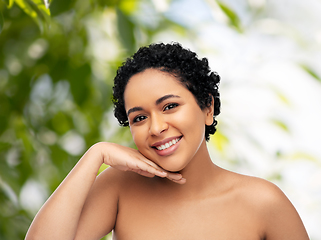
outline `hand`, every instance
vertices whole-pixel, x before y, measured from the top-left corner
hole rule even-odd
[[[153,162],[145,157],[137,150],[127,147],[112,143],[100,143],[98,144],[103,145],[101,149],[102,150],[104,163],[119,170],[126,171],[131,171],[147,177],[154,177],[155,175],[163,178],[165,177],[174,182],[179,184],[183,184],[187,181],[178,173],[172,173],[167,171],[163,169]]]

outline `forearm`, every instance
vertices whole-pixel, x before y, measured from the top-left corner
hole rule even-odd
[[[150,160],[145,158],[141,153],[134,149],[111,143],[98,143],[88,150],[69,174],[47,201],[38,213],[35,218],[27,233],[26,240],[49,239],[54,239],[65,240],[74,239],[77,229],[79,220],[88,195],[95,181],[97,173],[102,163],[109,165],[119,170],[126,171],[132,171],[147,177],[153,177],[156,175],[160,177],[166,177],[177,183],[183,184],[186,180],[179,174],[166,172]]]
[[[99,168],[103,162],[103,158],[99,150],[100,146],[95,145],[88,150],[60,185],[43,206],[36,216],[26,236],[26,240],[33,239],[31,240],[40,239],[73,239],[76,232],[78,223],[84,203],[85,203],[87,196],[95,180]]]

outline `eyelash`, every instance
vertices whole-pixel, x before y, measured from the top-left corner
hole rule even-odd
[[[138,116],[133,119],[133,123],[139,122],[144,120],[145,118],[146,120],[146,116],[140,115]],[[141,119],[142,118],[144,119]]]
[[[180,105],[176,103],[169,103],[171,104],[166,104],[168,105],[164,106],[163,111],[167,111],[177,107],[178,106]],[[141,122],[142,121],[146,119],[147,117],[143,115],[140,115],[138,116],[133,119],[133,123]]]
[[[164,108],[163,111],[166,111],[177,107],[179,104],[175,103],[169,103],[171,104],[167,104]]]

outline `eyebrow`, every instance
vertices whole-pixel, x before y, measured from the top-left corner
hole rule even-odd
[[[158,105],[164,101],[170,98],[181,98],[179,96],[171,94],[167,94],[169,95],[166,95],[158,99],[157,99],[155,103],[157,104],[155,105]]]
[[[136,107],[129,109],[127,113],[127,117],[128,117],[130,113],[138,111],[142,111],[144,109],[141,107]]]
[[[158,105],[164,101],[170,98],[180,98],[179,96],[171,94],[167,94],[169,95],[166,95],[160,98],[155,101],[155,104]],[[127,115],[128,117],[130,113],[138,111],[142,111],[144,109],[141,107],[134,107],[130,109],[129,109],[127,113]]]

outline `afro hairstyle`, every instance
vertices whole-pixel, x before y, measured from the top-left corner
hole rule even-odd
[[[118,68],[117,73],[114,79],[113,96],[114,110],[114,114],[121,126],[129,126],[127,115],[125,110],[124,93],[127,83],[132,76],[145,70],[150,68],[159,70],[173,75],[193,94],[201,110],[212,105],[212,99],[214,99],[214,111],[213,122],[211,126],[205,125],[205,138],[208,142],[210,134],[214,134],[216,131],[217,120],[215,118],[220,112],[220,97],[218,87],[220,81],[220,77],[216,72],[212,72],[209,67],[207,58],[199,59],[196,53],[184,48],[178,43],[172,43],[168,44],[160,43],[155,43],[150,45],[140,48],[133,56],[129,58]]]

